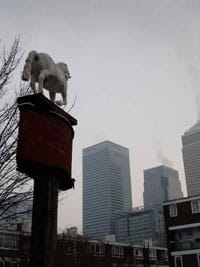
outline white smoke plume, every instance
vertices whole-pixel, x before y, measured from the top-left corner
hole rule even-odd
[[[165,166],[173,168],[173,165],[171,161],[167,158],[166,157],[163,152],[161,148],[158,150],[157,157],[158,161],[163,165],[165,165]]]

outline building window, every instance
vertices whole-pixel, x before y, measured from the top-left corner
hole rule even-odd
[[[18,239],[15,235],[9,234],[5,234],[4,238],[4,242],[3,247],[6,248],[16,249],[18,246],[18,242],[17,238]]]
[[[182,232],[178,232],[177,234],[178,236],[178,240],[180,240],[181,242],[182,238]]]
[[[0,233],[0,248],[4,248],[17,249],[18,247],[19,237],[15,235],[6,233]]]
[[[195,200],[191,201],[191,205],[192,213],[199,213],[200,211],[200,200],[198,199],[199,200]]]
[[[169,208],[170,217],[176,217],[178,215],[177,210],[177,205],[175,204],[171,204],[170,203]]]
[[[182,256],[175,256],[175,267],[183,267]]]
[[[123,257],[124,255],[124,248],[119,246],[112,246],[112,257]]]
[[[104,245],[100,244],[91,244],[90,246],[90,250],[93,255],[98,255],[96,256],[100,255],[100,256],[105,254],[105,250]]]
[[[154,249],[149,249],[149,257],[151,258],[155,258],[156,260],[156,250]]]
[[[165,254],[165,260],[168,261],[168,251],[166,249]]]
[[[187,230],[185,233],[185,237],[183,238],[188,239],[192,239],[193,234],[192,231],[193,230]]]
[[[134,256],[135,254],[136,258],[140,258],[143,257],[143,249],[141,248],[134,248]]]

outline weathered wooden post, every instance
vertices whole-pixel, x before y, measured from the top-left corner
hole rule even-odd
[[[77,124],[77,121],[71,116],[41,94],[34,94],[21,97],[17,100],[20,113],[19,130],[17,154],[17,167],[19,171],[28,175],[34,179],[34,192],[33,201],[32,224],[31,247],[31,267],[51,267],[54,263],[54,256],[56,247],[57,229],[57,216],[58,190],[68,190],[74,186],[74,181],[71,177],[72,145],[72,141],[74,136],[74,132],[72,126]]]

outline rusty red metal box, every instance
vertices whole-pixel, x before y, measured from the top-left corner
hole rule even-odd
[[[18,170],[34,178],[37,177],[41,177],[45,175],[56,175],[59,179],[59,189],[66,190],[73,186],[73,179],[71,177],[72,151],[72,144],[74,133],[72,126],[77,124],[77,121],[71,116],[49,100],[41,94],[34,95],[30,95],[18,98],[18,106],[20,110],[19,132],[18,136],[17,159],[17,166]]]

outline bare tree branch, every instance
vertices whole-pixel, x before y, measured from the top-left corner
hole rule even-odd
[[[19,45],[19,38],[16,37],[11,47],[8,51],[4,48],[0,56],[0,223],[11,218],[15,218],[27,211],[19,211],[18,207],[25,205],[26,202],[32,199],[32,184],[29,177],[16,171],[16,155],[17,143],[18,121],[19,116],[16,101],[17,99],[11,100],[8,91],[10,90],[12,77],[19,63],[22,56]],[[16,93],[16,97],[26,94],[29,89],[28,87],[24,87],[20,84],[20,91]],[[10,99],[8,103],[3,102],[2,98]]]

